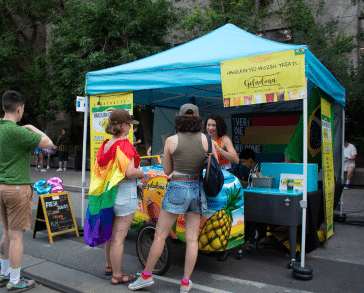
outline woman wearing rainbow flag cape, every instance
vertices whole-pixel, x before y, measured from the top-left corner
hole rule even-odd
[[[94,163],[94,167],[91,177],[91,182],[89,192],[89,204],[85,221],[84,233],[84,237],[87,244],[92,247],[105,243],[106,263],[105,275],[112,275],[111,283],[115,285],[132,281],[135,277],[121,273],[121,264],[123,253],[124,241],[135,214],[138,204],[136,180],[144,177],[144,172],[138,169],[140,161],[139,155],[133,146],[126,137],[131,129],[131,124],[139,124],[126,110],[120,109],[116,109],[110,115],[108,123],[105,129],[106,133],[111,134],[111,138],[104,141],[99,150]]]

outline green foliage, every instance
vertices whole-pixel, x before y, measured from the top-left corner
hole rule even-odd
[[[211,31],[219,27],[228,23],[232,23],[243,29],[252,33],[256,33],[262,29],[262,18],[266,17],[269,13],[267,10],[268,6],[274,1],[270,0],[234,0],[236,1],[211,0],[210,6],[204,7],[195,7],[193,11],[189,13],[186,10],[182,16],[184,17],[181,24],[181,27],[195,33],[200,35]]]
[[[348,54],[352,52],[353,49],[357,47],[353,41],[356,36],[347,36],[338,28],[339,23],[336,19],[323,24],[315,21],[313,13],[319,18],[323,12],[324,1],[321,1],[316,12],[311,12],[311,8],[300,0],[292,0],[287,2],[286,13],[286,21],[290,24],[290,28],[292,33],[292,38],[291,42],[295,44],[302,44],[307,45],[310,50],[336,78],[345,88],[351,87],[352,81],[350,73],[352,67],[348,58]]]
[[[163,39],[169,27],[175,20],[175,16],[170,10],[170,2],[163,0],[152,1],[148,0],[97,0],[93,1],[69,0],[63,13],[52,22],[54,26],[52,43],[49,49],[48,62],[52,72],[51,86],[56,97],[57,104],[61,110],[65,110],[71,113],[75,111],[75,96],[84,94],[84,86],[86,73],[92,71],[103,69],[137,60],[165,50],[168,46]]]
[[[40,67],[36,65],[36,57],[44,53],[42,43],[44,35],[42,30],[48,18],[52,17],[54,4],[50,1],[46,0],[4,0],[0,2],[0,8],[2,12],[0,24],[1,37],[0,42],[0,87],[1,95],[6,91],[11,89],[19,91],[25,94],[27,98],[26,110],[23,121],[32,121],[39,127],[36,122],[36,117],[43,111],[42,107],[46,106],[48,102],[42,104],[40,96],[43,92],[44,82],[46,79]]]
[[[364,99],[363,95],[364,89],[364,60],[361,60],[360,64],[353,75],[353,85],[347,95],[346,120],[346,132],[348,139],[348,141],[354,144],[358,150],[359,154],[364,154],[364,119],[363,115],[364,111]]]

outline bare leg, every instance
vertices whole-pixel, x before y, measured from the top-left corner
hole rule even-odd
[[[41,152],[39,155],[40,160],[39,158],[39,164],[41,167],[42,170],[43,166],[43,155]]]
[[[50,166],[50,160],[51,154],[48,154],[47,157],[47,166]]]
[[[39,154],[36,154],[36,158],[35,162],[36,168],[38,168],[39,160]]]
[[[347,180],[348,180],[352,181],[351,180],[353,177],[354,172],[354,168],[352,167],[348,167],[347,170]]]
[[[59,161],[59,168],[62,168],[62,161]]]
[[[184,274],[184,278],[189,279],[194,269],[198,254],[198,242],[200,219],[200,214],[197,212],[189,212],[185,214],[186,239],[186,248],[185,261]]]
[[[22,260],[23,256],[23,243],[24,235],[25,231],[21,231],[9,230],[10,245],[9,246],[9,255],[10,267],[13,269],[17,269],[21,267]]]
[[[176,220],[179,214],[174,214],[161,209],[157,225],[153,243],[148,256],[147,263],[145,269],[148,272],[152,272],[156,264],[164,249],[165,241],[169,234],[170,229]]]
[[[134,213],[129,215],[120,217],[117,216],[114,218],[112,234],[110,248],[110,258],[113,270],[113,277],[122,277],[121,267],[122,257],[123,255],[124,241],[134,217]]]
[[[105,245],[105,250],[106,262],[106,266],[108,267],[112,267],[110,255],[111,240],[109,240]]]
[[[64,161],[63,164],[64,164],[64,168],[66,168],[67,162],[68,161]]]

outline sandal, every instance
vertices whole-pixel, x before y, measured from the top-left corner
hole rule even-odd
[[[123,284],[132,282],[135,278],[135,277],[131,275],[123,274],[122,276],[118,277],[112,276],[111,283],[113,285]],[[116,283],[115,281],[116,279]]]
[[[112,272],[112,267],[110,266],[106,266],[105,271],[105,275],[110,276],[108,275],[112,275],[113,271]]]

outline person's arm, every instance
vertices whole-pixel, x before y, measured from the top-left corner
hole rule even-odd
[[[349,160],[353,160],[354,162],[357,156],[355,153],[353,156],[352,154],[352,156],[347,159]]]
[[[138,140],[133,142],[133,146],[134,146],[141,143],[141,139]]]
[[[221,147],[222,145],[222,148],[221,149],[215,141],[213,141],[213,143],[215,147],[218,152],[232,163],[237,164],[239,163],[239,159],[235,149],[229,137],[225,135],[222,140]],[[225,146],[226,150],[226,151],[223,149]]]
[[[21,127],[25,128],[34,133],[41,134],[42,136],[41,140],[38,146],[38,147],[43,149],[45,148],[49,148],[53,146],[53,143],[49,137],[43,132],[32,125],[30,125],[28,124]]]
[[[151,156],[151,146],[150,146],[147,151],[147,156]]]
[[[173,169],[172,158],[170,150],[172,142],[172,141],[171,137],[170,137],[166,139],[166,140],[164,148],[163,167],[164,172],[168,177],[173,171]]]
[[[126,170],[125,174],[127,178],[132,179],[142,179],[144,176],[144,172],[142,170],[135,168],[134,158],[133,157],[129,164]]]

